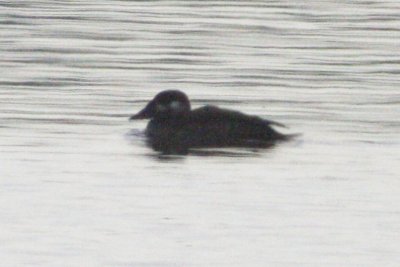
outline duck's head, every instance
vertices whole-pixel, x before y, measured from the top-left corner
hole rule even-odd
[[[147,104],[145,108],[144,108],[136,114],[130,117],[130,120],[143,119],[147,119],[156,117],[160,118],[165,117],[169,117],[178,116],[189,112],[191,108],[189,100],[186,94],[180,91],[176,90],[167,90],[159,93]]]

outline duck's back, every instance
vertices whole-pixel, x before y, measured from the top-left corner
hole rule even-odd
[[[159,150],[167,150],[170,148],[178,148],[187,149],[193,147],[213,147],[236,146],[267,146],[276,141],[280,140],[284,140],[288,137],[280,133],[273,129],[271,125],[281,125],[275,122],[262,119],[260,117],[247,115],[240,112],[220,108],[213,106],[207,106],[193,110],[184,116],[174,118],[159,120],[155,119],[150,122],[147,132],[151,140],[153,147]]]

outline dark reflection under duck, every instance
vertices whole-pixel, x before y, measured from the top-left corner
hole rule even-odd
[[[248,115],[234,110],[224,109],[214,106],[206,106],[192,110],[189,99],[185,93],[177,90],[167,90],[159,93],[140,111],[136,114],[130,117],[130,120],[147,119],[151,119],[147,126],[145,133],[148,145],[157,151],[167,154],[188,154],[191,149],[198,148],[244,147],[257,148],[269,148],[281,141],[285,141],[290,139],[295,135],[287,135],[279,132],[272,128],[272,126],[286,127],[283,124],[269,120],[263,119],[257,116]]]

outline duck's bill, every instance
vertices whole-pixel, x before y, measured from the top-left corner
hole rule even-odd
[[[147,118],[139,114],[134,114],[136,115],[132,115],[129,119],[130,120],[135,120],[143,119]]]
[[[151,117],[147,114],[147,113],[145,109],[142,110],[136,114],[132,115],[129,119],[129,120],[133,120],[146,119]]]
[[[150,101],[150,103],[148,105],[136,114],[131,116],[129,119],[130,120],[147,119],[152,117],[153,115],[153,106]]]

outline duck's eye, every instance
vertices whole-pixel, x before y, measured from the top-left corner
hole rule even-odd
[[[177,101],[172,101],[170,104],[171,109],[176,110],[181,109],[182,105],[181,102]]]
[[[156,110],[159,112],[162,112],[168,109],[167,108],[166,106],[161,104],[157,104],[156,106]]]

